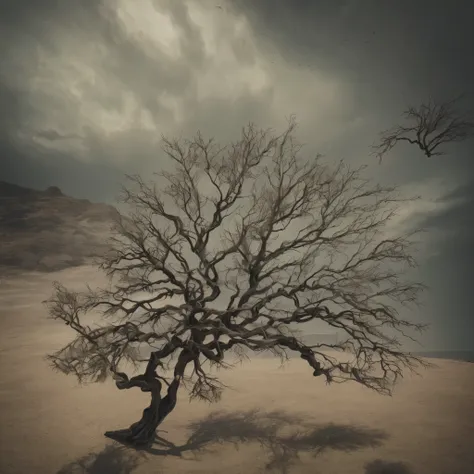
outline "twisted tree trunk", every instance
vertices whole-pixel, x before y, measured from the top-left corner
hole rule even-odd
[[[104,435],[112,439],[136,446],[148,446],[153,442],[157,428],[165,418],[175,407],[177,398],[177,392],[179,385],[181,379],[177,375],[168,388],[168,394],[163,398],[161,398],[161,384],[158,380],[154,380],[150,385],[151,397],[151,403],[143,412],[142,418],[137,422],[131,425],[129,428],[115,431],[107,431]]]
[[[140,375],[129,379],[126,374],[118,373],[116,379],[116,384],[119,389],[128,389],[134,387],[140,387],[143,392],[151,392],[151,403],[144,411],[141,419],[126,429],[105,432],[106,437],[138,447],[143,447],[150,446],[154,441],[157,428],[176,405],[177,399],[177,392],[187,364],[196,357],[196,354],[186,349],[184,349],[180,354],[174,370],[174,378],[168,388],[166,397],[161,398],[161,392],[162,384],[155,374],[156,364],[156,357],[151,357],[144,375]]]

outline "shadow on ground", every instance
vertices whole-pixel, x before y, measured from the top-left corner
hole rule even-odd
[[[365,474],[415,474],[408,465],[402,462],[394,462],[384,461],[380,459],[376,459],[365,466]]]
[[[109,445],[102,451],[98,453],[91,453],[73,462],[62,467],[56,474],[131,474],[139,465],[146,458],[145,454],[124,446],[118,444]]]
[[[129,474],[139,465],[143,456],[175,456],[185,459],[192,458],[196,459],[205,454],[211,454],[225,444],[232,444],[236,449],[245,444],[258,443],[268,456],[267,470],[284,474],[288,473],[290,467],[300,459],[300,455],[306,454],[314,457],[329,449],[348,452],[364,448],[380,446],[388,437],[385,432],[363,426],[330,424],[318,424],[305,417],[280,411],[264,412],[255,410],[243,412],[214,412],[206,418],[193,422],[185,427],[190,434],[184,443],[176,444],[158,435],[152,447],[142,450],[135,450],[118,444],[110,445],[99,454],[91,454],[61,469],[57,474]],[[366,474],[383,474],[383,470],[376,471],[378,459],[366,467]],[[393,474],[409,474],[408,471],[393,471]]]

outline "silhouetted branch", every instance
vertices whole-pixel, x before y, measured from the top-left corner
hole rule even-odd
[[[384,155],[388,152],[398,143],[403,141],[418,146],[427,157],[446,154],[439,147],[445,144],[462,141],[474,135],[474,121],[455,109],[460,97],[444,103],[437,103],[433,100],[416,107],[410,106],[403,115],[407,121],[407,125],[398,125],[391,129],[382,132],[380,142],[373,146],[373,152],[381,161]]]

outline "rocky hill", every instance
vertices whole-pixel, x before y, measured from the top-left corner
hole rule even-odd
[[[81,265],[89,262],[92,256],[106,248],[106,237],[109,233],[113,217],[118,211],[111,205],[93,203],[84,199],[77,199],[64,195],[59,188],[53,186],[44,191],[39,191],[0,181],[0,271],[17,270],[54,271],[73,266]]]

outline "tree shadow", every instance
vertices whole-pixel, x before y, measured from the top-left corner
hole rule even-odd
[[[303,453],[316,456],[329,449],[348,452],[363,448],[380,446],[388,437],[385,432],[361,426],[333,424],[318,424],[305,417],[281,411],[263,412],[255,410],[242,412],[214,412],[204,419],[190,423],[187,428],[192,432],[185,442],[178,445],[160,436],[156,436],[155,443],[151,448],[147,448],[146,452],[154,455],[183,457],[188,452],[196,458],[206,452],[210,453],[223,444],[233,444],[237,450],[241,444],[258,443],[268,454],[267,470],[286,474],[291,466],[298,461]]]
[[[205,454],[213,455],[224,445],[231,445],[238,450],[244,444],[258,443],[268,456],[266,470],[283,474],[287,474],[291,466],[298,462],[302,454],[314,457],[328,450],[334,450],[349,452],[364,448],[380,446],[389,436],[383,431],[362,426],[343,424],[319,424],[307,417],[282,411],[267,412],[255,410],[236,412],[214,412],[205,418],[190,423],[184,427],[189,434],[185,442],[176,444],[157,434],[153,445],[149,448],[137,449],[115,442],[97,454],[90,454],[62,468],[57,474],[130,474],[142,461],[151,456],[175,456],[185,460],[197,460]],[[375,461],[366,467],[366,474],[386,474],[383,470],[373,470],[380,466],[380,461]],[[387,471],[387,474],[412,474],[408,471]]]
[[[130,448],[117,444],[111,444],[99,453],[90,453],[73,462],[62,467],[56,474],[131,474],[138,466],[145,455]]]
[[[395,462],[385,461],[380,459],[376,459],[365,466],[365,474],[415,474],[412,470],[406,463],[402,462]]]

